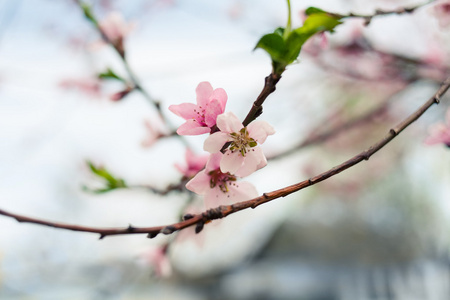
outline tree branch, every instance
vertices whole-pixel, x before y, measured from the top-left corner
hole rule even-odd
[[[374,17],[389,15],[394,14],[400,15],[403,14],[412,13],[416,10],[435,1],[436,0],[432,0],[415,6],[404,8],[406,7],[402,7],[394,10],[383,10],[377,9],[374,14],[368,15],[364,15],[352,13],[346,15],[334,14],[341,17],[342,18],[361,18],[365,20],[365,25],[368,26]]]
[[[311,178],[275,191],[269,192],[250,200],[236,203],[231,205],[225,205],[210,209],[200,214],[192,215],[185,215],[183,221],[165,226],[147,227],[142,227],[138,228],[131,225],[125,228],[104,228],[88,227],[47,221],[11,213],[0,209],[0,215],[13,218],[20,222],[25,222],[74,231],[89,232],[99,234],[101,238],[112,235],[135,234],[148,234],[149,239],[155,237],[160,233],[168,235],[169,234],[196,225],[196,232],[201,231],[204,225],[208,222],[217,219],[223,218],[229,215],[248,208],[255,208],[263,204],[278,198],[286,196],[327,179],[359,163],[364,160],[367,160],[392,140],[417,119],[434,104],[438,104],[441,98],[450,87],[450,77],[448,77],[433,96],[418,109],[390,130],[384,137],[367,149],[331,169]]]
[[[245,127],[262,114],[263,110],[262,106],[267,97],[276,90],[276,85],[281,78],[281,74],[277,74],[272,72],[270,75],[265,78],[265,84],[262,91],[253,104],[253,105],[243,122],[243,126]]]
[[[343,124],[336,126],[330,130],[319,134],[312,135],[295,146],[287,150],[280,153],[267,158],[269,160],[279,159],[290,155],[303,148],[313,145],[318,144],[336,136],[342,132],[349,129],[354,127],[363,125],[373,119],[373,118],[386,112],[388,104],[388,101],[384,101],[381,105],[374,109]],[[318,132],[324,125],[321,124],[309,132],[313,133]]]

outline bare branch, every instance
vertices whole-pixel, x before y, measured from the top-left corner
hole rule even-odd
[[[365,20],[365,26],[369,25],[373,18],[380,16],[384,16],[388,15],[397,14],[397,15],[413,13],[416,10],[435,1],[436,0],[432,0],[415,6],[404,8],[406,7],[397,8],[399,9],[389,10],[383,10],[377,9],[374,14],[368,15],[363,15],[359,14],[351,13],[347,15],[342,15],[336,14],[336,15],[341,17],[342,18],[361,18]]]

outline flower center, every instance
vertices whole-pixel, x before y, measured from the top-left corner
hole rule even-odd
[[[244,157],[250,148],[257,146],[257,142],[252,138],[250,137],[246,127],[244,127],[237,133],[230,133],[230,136],[234,139],[232,140],[229,148],[232,153],[236,152],[234,151],[239,151]]]
[[[206,108],[201,107],[203,106],[199,106],[196,108],[194,108],[194,112],[196,115],[194,119],[196,121],[201,125],[204,126],[206,126],[205,118],[205,114]]]
[[[228,188],[227,183],[229,181],[236,181],[236,176],[234,176],[227,172],[228,173],[221,173],[220,168],[209,172],[208,174],[210,177],[210,187],[213,188],[217,186],[219,186],[220,190],[225,193],[228,192]]]

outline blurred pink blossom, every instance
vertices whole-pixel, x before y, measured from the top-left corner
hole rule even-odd
[[[224,112],[227,100],[227,95],[225,91],[220,88],[213,90],[213,88],[209,82],[202,82],[196,87],[197,100],[197,104],[189,103],[184,103],[177,105],[170,105],[169,110],[187,121],[179,127],[177,131],[178,135],[198,135],[211,132],[211,128],[215,126],[217,116]]]
[[[134,24],[130,23],[126,23],[122,15],[118,12],[111,12],[110,14],[101,21],[100,20],[99,26],[105,36],[109,41],[114,42],[118,40],[122,40],[134,29]]]
[[[231,111],[217,116],[217,125],[220,131],[210,135],[205,141],[203,149],[211,153],[218,153],[227,142],[230,142],[230,146],[226,150],[220,162],[220,168],[222,172],[233,174],[242,177],[247,176],[266,165],[267,161],[261,149],[256,145],[264,143],[268,135],[275,134],[273,127],[264,121],[255,121],[245,127]]]
[[[158,130],[154,124],[148,120],[144,120],[144,125],[147,133],[145,138],[141,143],[142,147],[147,148],[153,145],[162,135],[159,130]]]
[[[240,201],[249,200],[258,196],[256,189],[251,183],[245,182],[237,182],[237,177],[228,173],[223,173],[220,168],[220,163],[224,154],[220,152],[211,155],[204,170],[200,171],[197,175],[186,184],[186,188],[196,193],[204,196],[205,207],[208,209],[224,204],[234,203]]]
[[[186,166],[176,163],[175,166],[184,176],[186,178],[191,178],[193,177],[200,171],[204,168],[208,159],[209,155],[200,155],[198,156],[189,149],[187,149],[185,154]]]
[[[122,15],[118,12],[112,12],[99,23],[99,27],[106,41],[112,44],[123,57],[124,55],[124,50],[123,41],[129,34],[133,29],[136,25],[133,23],[126,23]]]
[[[430,127],[429,132],[429,136],[425,139],[425,144],[430,145],[438,144],[442,143],[450,147],[450,107],[447,111],[446,116],[446,124],[442,123],[435,124]]]
[[[167,246],[160,246],[156,247],[149,248],[145,253],[142,254],[141,258],[143,259],[144,263],[150,265],[153,269],[154,274],[158,277],[169,277],[172,273],[172,269],[170,261],[167,256]]]
[[[75,89],[88,95],[94,97],[98,97],[101,95],[100,90],[101,92],[101,87],[100,82],[98,79],[90,78],[69,78],[60,81],[59,84],[60,87],[66,89]]]
[[[130,87],[126,87],[124,90],[117,92],[111,95],[110,96],[110,100],[115,101],[119,101],[121,100],[129,94],[133,89]]]
[[[444,0],[440,1],[437,1],[433,7],[432,8],[432,13],[438,20],[439,26],[443,28],[449,26],[450,24],[450,1],[448,0]]]

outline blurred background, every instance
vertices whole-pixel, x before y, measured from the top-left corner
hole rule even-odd
[[[0,215],[0,299],[331,299],[450,299],[449,221],[450,217],[450,149],[442,145],[424,145],[430,125],[444,121],[449,104],[448,96],[369,160],[312,187],[208,225],[198,236],[188,229],[181,234],[148,239],[143,235],[108,237],[100,241],[95,234],[66,231],[22,223]],[[109,68],[124,79],[130,75],[114,49],[106,44],[75,1],[25,0],[0,0],[0,208],[12,212],[59,222],[102,227],[155,226],[177,222],[182,213],[201,210],[202,200],[184,191],[158,195],[147,188],[163,189],[183,178],[174,164],[185,165],[185,146],[175,137],[155,139],[161,131],[157,111],[142,94],[134,90],[120,100],[111,100],[127,87],[120,81],[98,79],[98,75]],[[445,22],[429,4],[410,14],[377,17],[365,28],[363,20],[348,20],[334,32],[311,39],[304,47],[298,62],[288,67],[275,92],[267,99],[261,119],[270,123],[277,132],[262,145],[270,164],[245,179],[256,186],[260,194],[296,183],[328,170],[369,147],[434,94],[449,70],[450,40]],[[173,124],[180,125],[182,120],[168,111],[168,105],[195,101],[195,89],[200,81],[208,81],[216,88],[224,88],[228,95],[227,109],[243,120],[271,71],[270,57],[261,50],[252,51],[261,36],[286,23],[286,1],[237,0],[221,1],[191,0],[112,1],[91,1],[93,12],[100,21],[113,12],[120,12],[131,29],[124,42],[129,65],[151,98],[160,101],[163,113]],[[292,0],[293,24],[300,27],[304,11],[310,4],[333,12],[371,14],[376,10],[421,5],[421,1],[368,1],[358,0],[308,1]],[[104,168],[133,187],[96,194],[91,190],[105,185],[89,168],[87,161]],[[204,135],[185,139],[197,154],[202,154]]]

